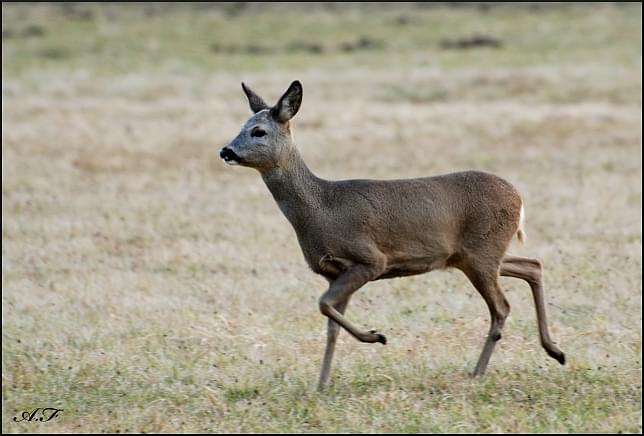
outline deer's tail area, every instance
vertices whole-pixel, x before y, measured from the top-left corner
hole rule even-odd
[[[516,235],[518,239],[521,244],[525,244],[527,239],[526,234],[524,228],[524,222],[525,216],[524,207],[522,203],[520,211],[519,223]]]

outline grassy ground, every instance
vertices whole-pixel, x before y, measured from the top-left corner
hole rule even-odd
[[[375,6],[91,6],[2,5],[2,432],[241,432],[641,432],[642,229],[641,224],[641,5],[471,8]],[[473,382],[466,374],[473,368],[489,325],[486,305],[460,272],[448,271],[369,284],[352,299],[347,315],[360,325],[379,328],[389,339],[387,346],[360,344],[342,332],[328,391],[318,395],[315,386],[324,345],[325,323],[316,306],[326,282],[307,270],[293,232],[254,170],[226,167],[217,157],[218,148],[236,134],[249,112],[238,82],[244,80],[271,102],[297,77],[304,83],[304,104],[294,123],[295,136],[306,161],[318,175],[328,178],[389,178],[423,176],[470,168],[492,171],[515,183],[525,198],[528,245],[511,247],[512,252],[542,259],[551,331],[570,362],[562,368],[540,349],[530,291],[523,281],[500,279],[513,309],[486,376]],[[502,45],[465,50],[440,48],[443,42],[474,35],[495,37]],[[37,407],[60,407],[63,415],[49,422],[13,422],[12,417]]]

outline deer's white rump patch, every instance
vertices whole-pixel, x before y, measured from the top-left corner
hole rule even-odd
[[[517,237],[519,241],[523,244],[525,244],[527,238],[525,233],[524,226],[525,213],[523,203],[521,206],[520,212],[519,223],[517,233]]]

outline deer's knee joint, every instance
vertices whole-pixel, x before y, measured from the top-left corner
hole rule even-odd
[[[542,263],[541,261],[537,259],[533,259],[532,262],[535,268],[539,270],[540,272],[542,269]]]
[[[495,332],[491,335],[491,339],[496,342],[500,340],[502,337],[501,332]]]
[[[332,308],[332,304],[324,297],[326,296],[322,296],[319,300],[318,303],[319,309],[322,314],[328,317],[330,313]]]
[[[541,280],[542,272],[542,268],[543,270],[542,264],[539,260],[535,259],[534,258],[531,262],[532,266],[531,271],[531,278],[536,281],[537,281]]]

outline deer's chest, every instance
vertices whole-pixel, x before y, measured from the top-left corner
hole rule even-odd
[[[347,269],[350,263],[349,261],[338,256],[332,249],[333,244],[329,237],[322,232],[309,232],[305,235],[298,234],[298,240],[304,257],[308,265],[314,272],[323,276],[330,280],[334,279]]]

